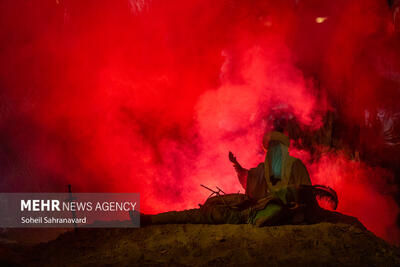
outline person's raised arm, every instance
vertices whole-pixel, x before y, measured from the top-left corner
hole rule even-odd
[[[239,181],[244,189],[246,189],[247,182],[248,170],[242,167],[238,162],[236,158],[231,151],[230,153],[229,151],[229,160],[232,162],[238,176]]]

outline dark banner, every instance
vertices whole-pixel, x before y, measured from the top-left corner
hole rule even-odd
[[[16,227],[20,228],[37,227],[96,227],[140,227],[139,209],[139,194],[135,193],[78,193],[74,194],[70,193],[2,193],[0,196],[0,227]]]

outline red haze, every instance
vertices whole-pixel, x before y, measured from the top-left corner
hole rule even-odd
[[[327,111],[333,112],[345,130],[356,128],[360,130],[360,138],[354,146],[361,151],[381,151],[384,147],[383,134],[371,132],[365,122],[366,111],[374,118],[382,108],[387,115],[397,112],[400,80],[399,37],[392,26],[390,10],[386,2],[376,0],[300,1],[244,1],[228,0],[218,1],[148,0],[102,1],[86,0],[31,1],[13,0],[0,3],[1,46],[0,53],[0,146],[1,174],[0,187],[2,191],[64,191],[69,182],[77,192],[140,192],[143,212],[156,212],[194,207],[209,194],[199,184],[222,187],[226,192],[243,191],[227,158],[228,150],[233,151],[245,167],[252,167],[264,159],[260,140],[270,125],[269,115],[277,110],[283,110],[295,118],[301,129],[311,133],[321,127]],[[398,208],[391,195],[381,193],[393,176],[389,169],[371,167],[366,163],[352,163],[332,153],[313,160],[311,153],[307,162],[313,181],[333,186],[341,197],[339,210],[359,217],[373,232],[386,237],[395,224]],[[370,214],[369,205],[380,210],[375,217]],[[357,175],[349,180],[346,175],[355,168]],[[321,24],[315,20],[319,17],[327,17]],[[370,195],[377,201],[371,204]]]

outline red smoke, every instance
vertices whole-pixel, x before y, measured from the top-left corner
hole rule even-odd
[[[50,0],[41,2],[14,0],[0,3],[1,46],[0,53],[0,129],[1,191],[64,191],[69,182],[77,192],[140,192],[143,212],[156,212],[194,207],[209,195],[199,184],[221,187],[226,192],[243,191],[227,158],[229,150],[233,151],[244,167],[251,168],[263,160],[261,145],[262,136],[271,126],[270,114],[283,110],[295,118],[302,130],[311,134],[323,125],[323,119],[327,112],[333,112],[344,130],[335,133],[345,140],[351,140],[353,128],[359,129],[359,135],[353,149],[379,153],[384,163],[389,154],[385,152],[384,135],[364,121],[383,113],[390,114],[398,111],[400,58],[398,33],[394,31],[391,13],[386,1],[372,0],[313,1],[309,0],[264,1],[220,1],[146,0],[104,1]],[[316,159],[309,154],[307,162],[314,183],[330,184],[337,191],[340,199],[339,210],[360,218],[365,225],[379,235],[386,237],[395,224],[398,208],[392,198],[393,192],[385,193],[393,174],[384,167],[372,167],[363,162],[354,163],[332,152]],[[369,206],[380,211],[372,217]],[[348,179],[349,172],[357,174]],[[371,195],[377,200],[371,204]],[[395,145],[391,153],[397,154]]]
[[[389,171],[382,168],[369,166],[362,162],[349,159],[343,151],[323,153],[321,157],[312,162],[308,153],[304,151],[293,149],[291,154],[302,159],[306,164],[312,179],[313,184],[321,184],[334,188],[338,195],[339,203],[337,211],[357,217],[369,230],[382,237],[393,242],[399,242],[399,237],[400,233],[394,217],[399,211],[398,205],[391,196],[396,190],[393,174]],[[327,204],[322,201],[321,205]],[[329,209],[329,205],[324,206]]]

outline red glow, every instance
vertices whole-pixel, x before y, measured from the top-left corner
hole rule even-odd
[[[301,127],[310,131],[320,128],[326,111],[339,111],[343,124],[364,127],[366,109],[372,113],[380,108],[398,110],[400,61],[399,38],[390,30],[391,14],[385,1],[372,0],[304,1],[209,1],[205,0],[89,1],[65,0],[41,2],[15,0],[0,2],[1,46],[0,52],[1,154],[2,161],[0,187],[2,191],[63,191],[70,182],[78,192],[140,192],[143,212],[157,212],[194,207],[205,200],[209,193],[198,185],[218,186],[229,192],[243,191],[228,160],[228,150],[233,151],[243,166],[249,168],[263,161],[262,136],[270,126],[267,118],[270,111],[284,107],[295,116]],[[384,195],[379,185],[387,185],[393,175],[383,168],[373,168],[367,164],[351,162],[342,157],[329,154],[318,160],[307,160],[314,182],[330,185],[337,191],[340,199],[339,210],[359,218],[374,232],[386,238],[393,227],[399,209],[390,194]],[[360,142],[372,150],[383,148],[378,136],[366,132]],[[328,17],[323,23],[315,23],[317,17]],[[377,210],[374,215],[368,206]]]
[[[337,211],[357,217],[369,230],[382,237],[393,242],[399,242],[400,233],[396,223],[396,216],[399,212],[399,208],[394,199],[390,197],[396,190],[396,186],[393,184],[394,178],[390,172],[382,168],[369,166],[361,162],[351,160],[343,153],[325,153],[317,160],[310,162],[309,154],[303,151],[292,150],[292,155],[296,155],[305,162],[311,175],[313,184],[323,184],[335,189],[338,195],[339,203]],[[329,204],[324,207],[329,209]]]

